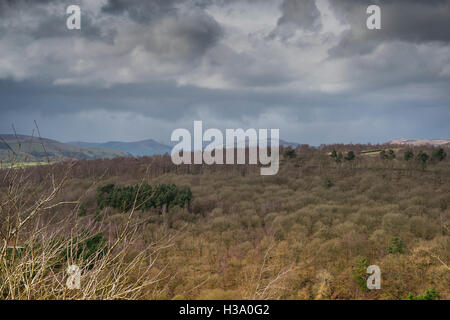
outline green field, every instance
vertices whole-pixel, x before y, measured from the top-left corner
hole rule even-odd
[[[52,164],[51,162],[41,162],[31,161],[29,162],[25,162],[7,163],[1,163],[0,168],[19,168],[32,167],[36,166]]]
[[[374,157],[372,156],[378,156],[382,150],[369,150],[365,151],[361,151],[359,155],[368,156]],[[392,148],[392,150],[396,153],[397,153],[403,149],[397,148]]]

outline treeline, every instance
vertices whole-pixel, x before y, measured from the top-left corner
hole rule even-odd
[[[159,184],[153,187],[147,183],[130,186],[117,186],[113,184],[108,184],[98,188],[96,198],[98,211],[108,207],[117,209],[125,212],[130,211],[133,207],[138,210],[145,211],[152,208],[167,209],[172,208],[176,206],[189,208],[192,197],[192,193],[189,187],[179,187],[174,184]]]
[[[433,149],[430,156],[426,151],[421,150],[416,154],[410,149],[403,152],[403,159],[406,161],[415,160],[421,167],[424,170],[429,162],[438,163],[446,159],[447,155],[445,151],[442,147],[438,147]],[[390,149],[387,151],[383,149],[380,153],[380,158],[383,160],[392,160],[396,158],[396,154],[395,154],[394,150]]]
[[[428,163],[428,162],[437,163],[442,161],[446,159],[447,155],[446,151],[441,147],[437,147],[432,150],[430,156],[425,150],[420,150],[416,155],[413,150],[409,149],[403,152],[403,159],[406,161],[414,160],[421,165],[422,169],[425,169]],[[330,156],[336,163],[340,163],[344,160],[349,161],[355,160],[356,158],[355,152],[352,150],[348,151],[346,155],[341,151],[337,152],[335,148],[330,152]],[[375,149],[367,151],[360,152],[361,155],[372,153],[379,152],[380,159],[385,160],[393,160],[397,158],[396,153],[394,149]],[[284,154],[285,157],[291,158],[295,157],[295,150],[287,150]]]

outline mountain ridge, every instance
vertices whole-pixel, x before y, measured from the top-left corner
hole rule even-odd
[[[89,147],[101,147],[124,151],[129,153],[135,156],[149,156],[168,153],[169,154],[171,153],[172,149],[178,142],[173,142],[169,145],[164,144],[156,141],[152,139],[142,140],[133,142],[111,141],[106,142],[102,143],[88,142],[76,141],[69,142],[67,143],[74,146]],[[278,144],[281,146],[294,148],[300,145],[298,143],[290,142],[280,139]],[[203,150],[211,142],[203,142]],[[270,146],[270,140],[267,145]]]
[[[73,146],[51,139],[19,134],[0,134],[0,160],[7,162],[13,160],[13,155],[17,155],[15,161],[41,161],[45,160],[58,161],[68,159],[75,159],[80,160],[84,159],[89,160],[101,158],[127,157],[132,156],[126,152],[105,148],[81,147]]]
[[[172,147],[158,142],[152,139],[148,139],[144,140],[136,141],[132,142],[112,141],[101,143],[90,142],[74,141],[66,143],[73,146],[86,147],[95,147],[106,148],[126,152],[134,156],[150,156],[160,154],[171,153]]]

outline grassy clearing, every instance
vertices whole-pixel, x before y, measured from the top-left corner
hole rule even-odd
[[[37,162],[30,161],[32,162],[25,162],[7,163],[3,163],[1,164],[1,168],[15,168],[13,169],[20,168],[24,168],[37,166],[46,165],[52,164],[53,163],[43,162],[44,161],[39,162],[35,161]]]
[[[361,150],[360,155],[372,157],[374,156],[378,156],[382,150],[381,149],[379,150],[372,150],[362,151]],[[399,148],[392,148],[392,150],[396,153],[398,153],[403,150]]]

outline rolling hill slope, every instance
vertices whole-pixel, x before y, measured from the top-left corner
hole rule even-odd
[[[128,142],[112,141],[104,143],[75,142],[69,142],[68,144],[73,146],[82,147],[106,148],[110,149],[119,150],[123,152],[126,152],[135,156],[153,156],[151,155],[170,153],[173,147],[166,145],[162,144],[152,139],[133,142]]]
[[[69,145],[81,147],[85,147],[106,148],[127,152],[137,157],[142,156],[162,155],[166,153],[170,154],[173,147],[179,142],[174,142],[170,145],[166,145],[158,142],[152,139],[139,141],[133,142],[127,142],[113,141],[102,143],[98,143],[82,142],[78,141],[74,142],[68,142]],[[280,146],[289,146],[294,148],[298,146],[299,144],[282,140],[279,141]],[[210,142],[203,142],[203,149],[210,144]],[[271,143],[269,140],[268,145],[269,147]],[[231,147],[227,145],[226,147]],[[236,142],[234,145],[236,146]]]
[[[31,161],[47,161],[47,157],[51,161],[58,161],[68,159],[92,159],[103,158],[126,157],[131,156],[129,153],[121,151],[106,148],[90,147],[78,147],[62,143],[58,141],[45,138],[40,138],[23,135],[0,134],[0,160],[4,162],[10,162],[14,154],[18,155],[18,161],[22,161],[26,160]]]
[[[442,139],[394,139],[389,142],[389,144],[395,144],[410,145],[414,146],[425,145],[439,146],[446,145],[450,145],[450,140]]]

